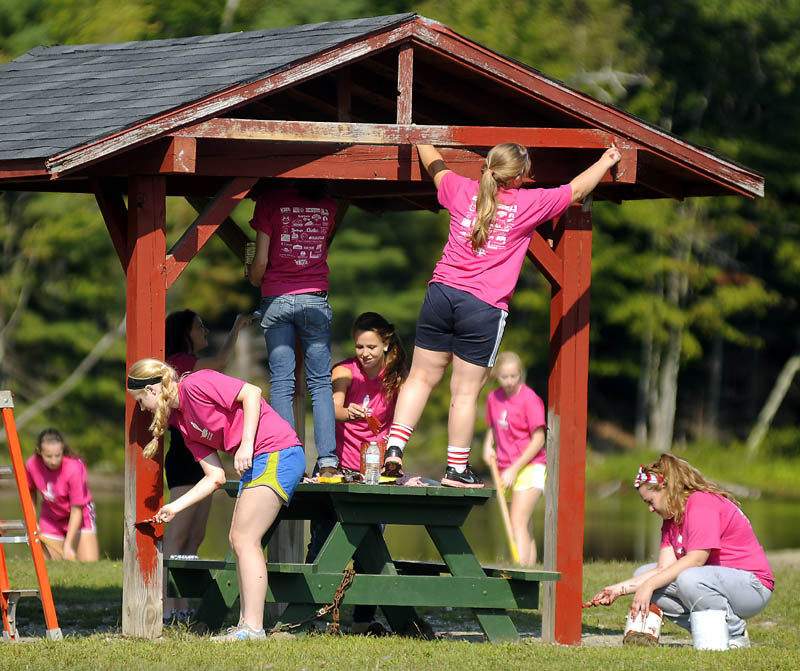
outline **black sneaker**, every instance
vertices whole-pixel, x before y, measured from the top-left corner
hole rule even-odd
[[[403,477],[404,473],[402,467],[402,450],[395,446],[387,448],[384,457],[384,461],[381,473],[382,477],[397,478]]]
[[[469,464],[468,464],[464,472],[459,473],[452,467],[447,466],[445,475],[441,482],[442,485],[454,487],[469,488],[483,488],[484,484],[478,475],[474,473]]]

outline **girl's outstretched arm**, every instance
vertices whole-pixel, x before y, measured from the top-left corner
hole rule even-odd
[[[423,165],[432,178],[437,189],[443,177],[447,172],[451,172],[446,166],[440,153],[432,145],[416,144],[420,159]]]
[[[570,183],[572,190],[572,197],[571,202],[574,203],[581,201],[592,192],[607,171],[619,162],[621,155],[618,149],[614,145],[604,152],[600,159],[573,179]]]

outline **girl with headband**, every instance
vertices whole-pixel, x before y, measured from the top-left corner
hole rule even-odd
[[[774,588],[774,578],[767,558],[753,531],[749,521],[731,495],[684,460],[670,454],[662,454],[659,460],[647,466],[641,466],[634,482],[639,495],[650,510],[662,518],[661,545],[657,563],[641,566],[631,579],[603,588],[589,603],[593,605],[609,605],[623,594],[635,594],[630,611],[633,619],[646,616],[651,602],[658,606],[668,618],[692,633],[694,645],[699,649],[721,649],[750,647],[745,619],[759,613],[768,603]]]
[[[441,259],[436,266],[419,316],[411,370],[398,398],[394,422],[390,429],[384,464],[384,476],[401,476],[403,450],[422,414],[429,397],[452,361],[448,426],[447,464],[442,484],[457,487],[484,487],[468,463],[476,416],[478,396],[495,361],[504,330],[508,309],[535,227],[563,213],[573,203],[583,200],[620,159],[620,152],[612,145],[597,161],[569,183],[553,189],[520,189],[532,166],[526,148],[516,143],[504,143],[489,150],[479,182],[450,171],[432,145],[417,145],[419,157],[438,190],[438,202],[450,212],[449,236]]]
[[[150,429],[154,437],[144,448],[143,455],[147,458],[155,457],[168,422],[179,429],[188,448],[203,469],[204,477],[182,496],[159,509],[152,519],[158,523],[170,522],[176,514],[210,495],[226,481],[224,468],[217,451],[232,454],[235,469],[240,478],[239,494],[233,514],[229,538],[236,560],[237,575],[240,588],[240,622],[225,634],[211,638],[219,641],[264,640],[263,615],[267,589],[267,573],[261,540],[274,521],[282,505],[287,505],[303,474],[305,463],[303,448],[293,429],[263,399],[259,387],[211,370],[200,370],[180,378],[171,366],[157,359],[143,359],[130,366],[126,388],[141,409],[154,414]]]

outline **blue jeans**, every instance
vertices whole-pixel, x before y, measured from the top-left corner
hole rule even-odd
[[[295,294],[263,297],[261,302],[262,322],[268,354],[270,377],[270,403],[280,416],[294,428],[293,400],[295,389],[295,339],[299,338],[304,356],[307,386],[312,400],[315,442],[318,454],[317,464],[321,468],[327,466],[338,467],[338,458],[335,453],[335,419],[331,380],[330,328],[332,312],[326,298],[310,294]]]

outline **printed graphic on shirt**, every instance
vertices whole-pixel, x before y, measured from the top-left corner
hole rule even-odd
[[[683,545],[683,538],[682,533],[679,533],[676,540],[679,546],[676,552],[676,556],[679,558],[687,553]]]
[[[195,423],[196,422],[191,422],[192,427],[201,433],[201,438],[205,440],[205,439],[210,440],[213,438],[213,433],[206,428],[202,428]]]
[[[508,429],[508,423],[507,418],[508,410],[504,409],[500,418],[498,421],[499,426],[504,429]]]
[[[485,255],[488,250],[501,250],[506,248],[508,236],[514,222],[517,211],[517,204],[509,205],[498,204],[495,219],[489,230],[487,240],[484,246],[472,252],[477,256]],[[471,236],[476,216],[476,209],[477,195],[472,197],[468,211],[468,215],[461,220],[461,227],[458,233],[464,243],[471,245]]]
[[[325,241],[330,225],[330,213],[327,208],[315,207],[287,206],[280,208],[280,240],[279,257],[287,259],[291,259],[296,266],[304,266],[314,259],[323,258]]]
[[[56,497],[55,493],[53,490],[52,482],[47,482],[46,489],[42,492],[43,498],[49,502],[53,502]]]

